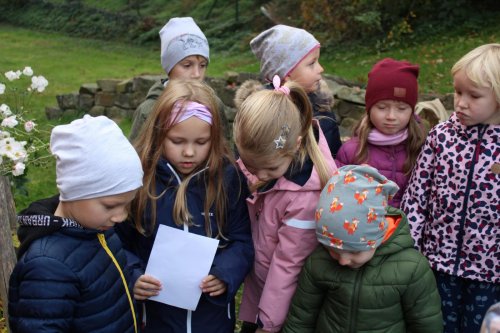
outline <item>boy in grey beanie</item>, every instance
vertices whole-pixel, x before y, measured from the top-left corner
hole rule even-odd
[[[133,140],[137,137],[145,120],[152,111],[156,101],[163,91],[169,80],[176,79],[193,79],[203,81],[209,61],[209,46],[207,38],[195,22],[192,17],[176,17],[170,19],[160,31],[161,51],[160,57],[162,66],[168,78],[154,84],[150,89],[145,99],[138,107],[134,113],[134,118],[130,135],[130,139]],[[224,105],[220,99],[218,101],[219,110],[225,131],[226,137],[229,138],[227,120]]]

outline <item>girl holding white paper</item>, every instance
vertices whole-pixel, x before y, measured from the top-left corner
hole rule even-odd
[[[126,248],[135,255],[134,271],[136,280],[133,294],[138,301],[144,300],[145,312],[143,316],[144,332],[234,333],[235,313],[234,297],[253,262],[254,254],[251,236],[249,217],[245,199],[249,194],[244,177],[235,166],[225,139],[213,90],[204,83],[191,80],[172,80],[164,91],[134,144],[141,159],[144,172],[144,185],[133,202],[131,223],[124,223],[118,231]],[[163,286],[159,280],[144,273],[155,239],[160,224],[219,240],[219,245],[208,275],[200,283],[202,295],[195,311],[187,310],[147,299],[157,295]],[[164,253],[165,261],[183,253]]]

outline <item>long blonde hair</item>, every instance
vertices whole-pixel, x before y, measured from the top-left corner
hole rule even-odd
[[[250,154],[259,160],[286,157],[291,157],[302,167],[307,157],[311,159],[318,173],[322,187],[326,184],[333,170],[328,165],[315,139],[312,124],[312,107],[306,93],[297,83],[288,82],[284,85],[290,89],[289,95],[277,90],[260,90],[248,96],[241,105],[236,115],[233,126],[235,143],[238,149]],[[282,136],[284,128],[286,132],[286,140],[282,149],[276,149],[275,140]],[[297,138],[303,137],[297,150]]]
[[[418,121],[415,115],[412,115],[407,126],[408,132],[408,136],[406,146],[407,157],[404,163],[403,168],[404,174],[410,174],[416,161],[426,137],[424,127]],[[362,164],[367,162],[369,157],[368,144],[368,137],[371,130],[375,128],[369,117],[369,110],[360,120],[354,128],[353,133],[354,136],[358,137],[359,143],[358,149],[354,158],[354,164]]]
[[[163,144],[172,125],[171,119],[174,106],[177,102],[184,104],[190,101],[199,103],[204,105],[209,109],[212,116],[212,121],[210,137],[211,145],[206,164],[193,171],[189,176],[183,179],[177,189],[172,217],[177,225],[182,225],[186,223],[191,223],[191,216],[187,208],[186,191],[190,180],[206,167],[202,174],[205,182],[206,192],[204,203],[205,228],[208,236],[223,236],[226,203],[227,197],[223,182],[224,165],[228,162],[233,163],[223,131],[222,125],[214,91],[205,83],[194,80],[170,80],[144,125],[134,144],[141,160],[144,173],[143,186],[132,203],[132,210],[137,230],[146,236],[153,231],[156,224],[157,216],[156,212],[157,202],[165,193],[156,194],[156,169],[163,152]],[[209,210],[214,204],[219,235],[212,235]],[[144,218],[146,209],[151,210],[151,219],[149,224],[145,225]],[[169,184],[167,186],[177,186]]]

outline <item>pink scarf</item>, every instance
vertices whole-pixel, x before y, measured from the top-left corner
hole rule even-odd
[[[409,130],[405,129],[395,134],[387,135],[379,131],[374,127],[370,132],[368,136],[368,142],[375,145],[382,146],[389,146],[398,144],[402,142],[408,138],[408,131]]]

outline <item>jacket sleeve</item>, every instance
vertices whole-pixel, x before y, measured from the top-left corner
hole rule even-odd
[[[254,250],[250,227],[250,223],[246,199],[249,194],[244,175],[236,171],[236,168],[231,167],[226,185],[228,199],[227,203],[229,207],[226,210],[226,231],[224,235],[228,240],[221,240],[221,248],[218,249],[210,273],[214,275],[227,284],[227,292],[223,295],[216,297],[205,296],[212,302],[220,305],[224,305],[232,301],[246,276],[251,269],[254,259]]]
[[[134,226],[130,220],[128,220],[121,223],[115,225],[114,229],[119,238],[122,243],[123,249],[126,255],[127,261],[127,268],[131,273],[131,282],[133,286],[140,276],[144,274],[146,267],[146,263],[142,260],[141,260],[137,254],[138,251],[136,242],[137,244],[141,236]]]
[[[313,272],[313,264],[310,256],[301,272],[297,288],[292,300],[289,311],[282,333],[315,333],[317,317],[322,306],[325,296],[327,295],[325,291],[318,287],[312,274]]]
[[[436,163],[434,144],[435,131],[433,129],[427,138],[425,144],[420,153],[404,194],[402,198],[401,208],[407,216],[409,226],[412,237],[414,239],[416,248],[420,251],[423,249],[422,238],[425,223],[429,220],[430,211],[429,206],[431,203],[431,193]]]
[[[353,160],[354,160],[354,156],[358,148],[358,142],[356,138],[351,138],[342,145],[339,149],[335,158],[335,160],[337,167],[342,167],[340,166],[355,164]]]
[[[149,114],[153,111],[154,106],[156,102],[156,99],[147,98],[138,106],[134,113],[132,127],[129,136],[130,141],[133,141],[138,135]]]
[[[351,164],[347,155],[347,153],[344,148],[344,146],[341,146],[338,151],[335,160],[335,162],[338,168],[339,168],[345,165]]]
[[[282,224],[278,232],[278,243],[272,257],[269,270],[260,300],[258,317],[265,330],[276,332],[280,330],[285,320],[292,297],[295,292],[300,271],[306,259],[313,251],[318,244],[315,231],[314,213],[311,206],[317,199],[317,195],[311,191],[309,195],[303,192],[299,194],[290,193],[290,197],[283,199],[290,202],[282,218]]]
[[[434,275],[426,258],[422,255],[417,265],[411,280],[405,292],[402,296],[402,304],[406,325],[408,332],[417,333],[435,332],[438,333],[443,332],[443,322],[441,308],[441,300],[438,292]]]
[[[80,296],[78,279],[68,267],[59,261],[49,257],[37,257],[29,260],[22,259],[16,266],[11,278],[9,296],[10,325],[13,332],[21,333],[44,332],[71,332],[73,327],[73,314]]]

